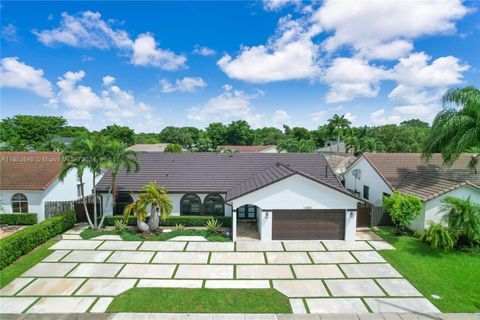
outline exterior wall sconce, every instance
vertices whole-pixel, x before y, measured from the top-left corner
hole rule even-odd
[[[269,212],[266,212],[266,219],[269,219]]]
[[[355,216],[356,211],[348,211],[349,215],[350,216],[348,217],[353,219]]]

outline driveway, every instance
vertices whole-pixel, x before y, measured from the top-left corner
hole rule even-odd
[[[274,288],[288,296],[294,313],[331,313],[406,312],[440,312],[437,308],[426,299],[388,263],[378,254],[377,250],[393,250],[387,242],[377,240],[348,242],[344,241],[287,241],[265,242],[255,241],[221,242],[183,241],[152,242],[95,239],[89,240],[77,240],[79,230],[66,231],[64,239],[52,246],[53,253],[0,291],[1,313],[79,313],[86,312],[103,313],[115,296],[133,287],[238,288]]]

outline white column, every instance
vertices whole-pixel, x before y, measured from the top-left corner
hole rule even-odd
[[[356,239],[356,225],[357,213],[355,209],[351,209],[353,210],[346,210],[345,213],[345,240],[348,241],[355,241]]]
[[[103,215],[106,216],[112,216],[113,214],[113,207],[112,198],[111,194],[104,194],[102,193],[101,195],[103,207]]]
[[[272,212],[270,211],[262,211],[261,214],[261,230],[260,235],[261,241],[272,241]]]
[[[237,237],[237,210],[232,210],[232,241],[236,241]]]

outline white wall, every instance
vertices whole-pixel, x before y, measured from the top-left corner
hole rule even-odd
[[[414,231],[423,229],[428,227],[429,221],[436,223],[443,223],[442,219],[445,214],[442,210],[442,200],[449,196],[450,196],[462,199],[466,199],[469,197],[472,202],[476,203],[480,203],[480,190],[474,188],[469,186],[464,186],[452,191],[430,200],[424,203],[424,212],[418,216],[416,220],[410,225],[410,229]]]
[[[356,209],[358,200],[348,195],[329,187],[311,180],[300,175],[294,175],[231,201],[235,209],[246,204],[252,204],[256,205],[264,210],[275,209]]]
[[[0,191],[2,207],[3,212],[12,212],[11,201],[11,197],[16,193],[22,193],[27,197],[29,208],[28,213],[36,213],[39,222],[45,220],[45,211],[44,209],[46,201],[70,201],[78,199],[77,190],[77,173],[75,169],[67,174],[63,182],[57,179],[45,190],[4,190]],[[89,170],[85,171],[83,178],[85,185],[84,191],[85,195],[89,195],[93,186],[93,178]],[[102,177],[98,177],[97,181]]]
[[[259,231],[260,237],[262,241],[271,241],[272,239],[272,212],[270,211],[264,211],[258,210],[260,211],[257,215],[257,224],[260,223]]]
[[[344,173],[345,185],[345,189],[355,190],[359,192],[361,197],[363,197],[363,189],[364,185],[369,187],[369,201],[375,205],[373,206],[379,207],[383,205],[383,193],[391,194],[393,192],[390,188],[385,182],[372,167],[365,158],[362,157]],[[352,173],[354,169],[361,169],[361,180],[356,180]]]

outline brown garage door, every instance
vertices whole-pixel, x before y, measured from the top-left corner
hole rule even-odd
[[[272,214],[272,240],[325,240],[344,239],[345,221],[345,210],[331,209],[326,209],[322,210],[274,210]]]

